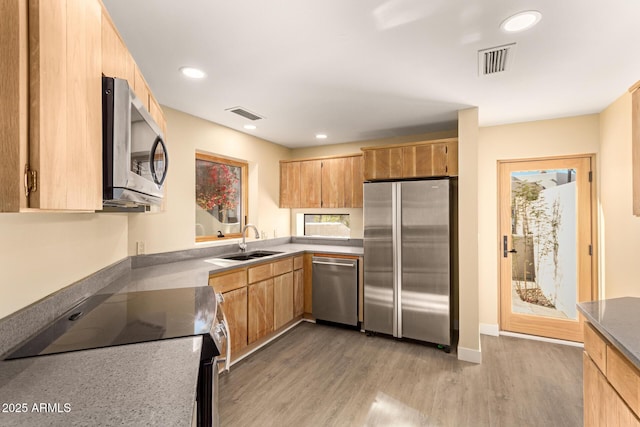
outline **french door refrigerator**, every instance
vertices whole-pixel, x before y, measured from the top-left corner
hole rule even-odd
[[[451,344],[451,277],[450,223],[451,187],[448,179],[390,182],[370,182],[364,184],[364,327],[366,332],[375,332],[439,344],[448,352]]]

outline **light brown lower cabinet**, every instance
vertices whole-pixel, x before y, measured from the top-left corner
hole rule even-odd
[[[209,283],[217,292],[221,292],[225,300],[224,309],[229,325],[232,344],[232,358],[237,357],[251,344],[277,331],[296,317],[301,316],[305,308],[305,277],[306,261],[303,263],[303,255],[237,269],[224,271],[210,276]]]
[[[293,271],[293,313],[294,317],[302,316],[304,312],[304,269],[298,269]]]
[[[247,288],[243,287],[229,292],[223,293],[224,301],[224,310],[227,320],[231,337],[231,352],[232,358],[235,356],[247,346]]]
[[[274,277],[274,325],[275,331],[293,319],[293,303],[294,299],[293,294],[293,272],[287,272],[289,273]]]
[[[589,345],[585,342],[585,351],[583,355],[583,393],[584,427],[601,427],[605,426],[626,427],[640,427],[640,421],[630,406],[636,405],[632,398],[635,396],[628,386],[634,386],[637,394],[637,373],[632,366],[627,366],[628,361],[607,343],[603,337],[595,331],[593,327],[585,322],[585,337],[589,336]],[[607,355],[605,360],[601,360],[599,352],[595,355],[600,365],[596,365],[589,352],[601,346],[598,342],[606,346]],[[621,375],[620,363],[625,365]],[[604,368],[604,372],[600,370],[599,366]]]
[[[248,342],[250,344],[274,331],[274,280],[272,278],[249,285],[248,288]]]

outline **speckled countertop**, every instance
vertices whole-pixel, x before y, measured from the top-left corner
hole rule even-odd
[[[577,305],[580,312],[585,315],[586,319],[640,370],[640,298],[630,297],[624,297],[590,302],[584,302]]]
[[[0,425],[30,426],[35,425],[186,425],[191,425],[196,389],[202,337],[190,337],[38,357],[0,362]],[[249,261],[216,261],[216,254],[194,259],[188,251],[138,257],[137,268],[132,268],[112,279],[97,293],[114,293],[184,287],[207,286],[209,274],[309,252],[363,256],[363,248],[359,246],[322,245],[299,243],[263,245],[254,249],[282,252],[276,255]],[[41,404],[49,404],[48,413],[34,412]],[[15,413],[16,405],[26,404],[27,412]]]
[[[202,341],[201,336],[152,342],[0,362],[0,426],[87,426],[144,425],[167,426],[190,426],[196,394],[198,368]]]
[[[208,278],[210,274],[255,264],[272,261],[294,255],[302,254],[306,252],[328,254],[336,254],[362,256],[364,252],[363,247],[349,246],[315,245],[295,243],[289,243],[275,246],[261,246],[258,250],[281,252],[280,254],[248,261],[234,261],[222,260],[214,255],[195,259],[179,260],[168,255],[165,263],[132,269],[130,273],[122,277],[100,292],[123,292],[184,287],[204,286],[208,285]]]

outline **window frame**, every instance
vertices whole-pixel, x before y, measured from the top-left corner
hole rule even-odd
[[[195,167],[197,160],[237,167],[241,167],[240,187],[241,191],[240,229],[241,230],[247,222],[248,214],[248,194],[249,190],[248,175],[248,169],[249,165],[247,161],[239,160],[221,156],[216,154],[210,154],[196,150],[194,164],[194,177],[196,173]],[[217,241],[229,239],[234,239],[243,237],[241,231],[237,233],[233,233],[225,234],[224,237],[218,237],[217,235],[195,236],[196,243],[203,242]],[[194,203],[196,198],[195,189],[196,182],[194,182]],[[195,229],[195,217],[194,215],[194,231]]]

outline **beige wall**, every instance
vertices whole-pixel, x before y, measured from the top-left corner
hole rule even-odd
[[[631,95],[627,92],[600,114],[600,153],[598,167],[600,171],[598,178],[600,198],[599,209],[600,213],[601,287],[601,297],[606,298],[614,298],[624,296],[640,297],[640,263],[637,258],[640,251],[640,218],[632,215],[632,168],[631,145]]]
[[[479,248],[478,241],[479,232],[478,215],[479,196],[478,191],[479,184],[478,179],[478,107],[459,111],[458,127],[459,131],[458,162],[459,171],[458,186],[458,210],[459,298],[459,329],[458,358],[464,360],[477,363],[481,363],[479,327],[479,299],[478,252]]]
[[[480,323],[496,325],[498,321],[498,253],[499,247],[497,197],[497,160],[504,160],[591,153],[599,153],[599,116],[595,114],[575,117],[480,128],[479,132],[478,187],[479,209],[478,213],[479,229],[479,292]],[[606,172],[603,171],[596,176],[596,180],[602,179]]]
[[[127,214],[75,214],[53,213],[0,214],[0,306],[0,318],[4,317],[109,265],[127,256]]]
[[[266,141],[184,113],[164,107],[167,123],[167,140],[169,156],[169,166],[167,182],[166,207],[164,212],[144,214],[129,214],[129,254],[136,254],[136,242],[144,240],[146,253],[156,253],[207,246],[215,243],[195,244],[195,154],[196,150],[243,160],[249,162],[249,222],[254,224],[269,237],[290,235],[290,210],[278,208],[279,188],[279,160],[289,158],[291,150]]]

